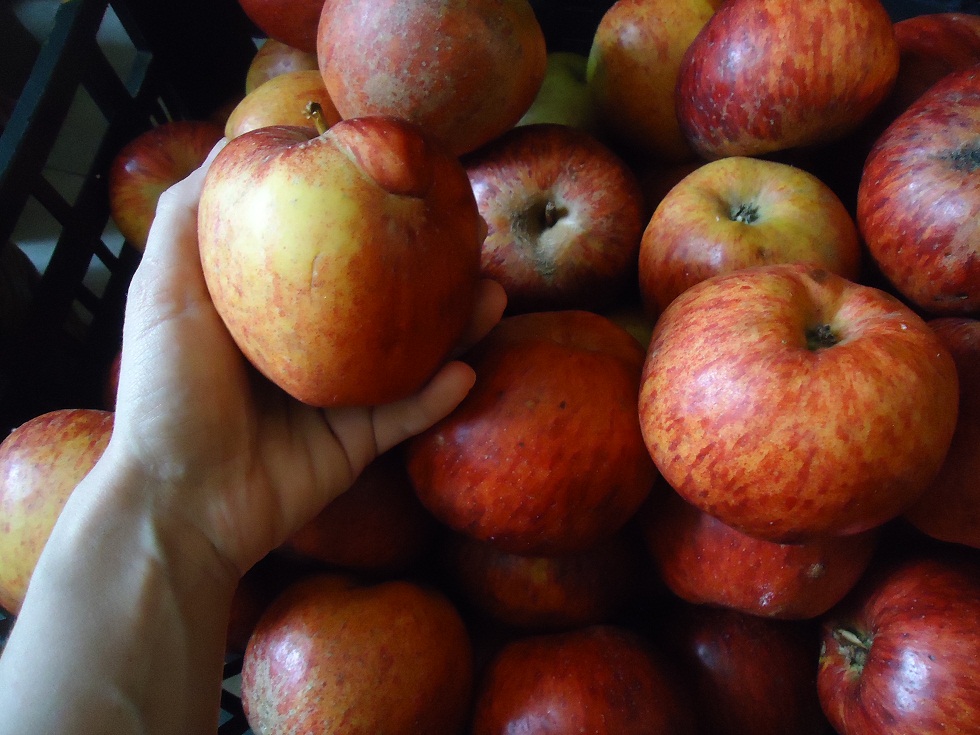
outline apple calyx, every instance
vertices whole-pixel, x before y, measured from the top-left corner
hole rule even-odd
[[[970,173],[980,168],[980,141],[975,140],[959,149],[948,153],[946,157],[949,161],[953,169],[957,171]]]
[[[759,209],[755,203],[744,202],[730,208],[730,217],[732,221],[739,222],[746,224],[752,224],[760,218]]]
[[[863,635],[847,628],[840,627],[833,630],[833,637],[838,646],[838,652],[843,658],[849,672],[856,676],[860,675],[865,665],[873,643],[873,635],[869,633]]]
[[[840,341],[837,335],[829,324],[823,323],[807,329],[806,336],[807,348],[812,351],[815,351],[833,346]]]
[[[329,127],[326,121],[321,104],[315,101],[310,101],[304,109],[305,116],[313,122],[318,133],[322,135]]]

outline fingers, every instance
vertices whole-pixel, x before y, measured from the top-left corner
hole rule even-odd
[[[499,283],[490,279],[483,279],[479,284],[473,313],[470,323],[461,337],[456,353],[458,355],[481,340],[501,319],[507,303],[506,293]]]

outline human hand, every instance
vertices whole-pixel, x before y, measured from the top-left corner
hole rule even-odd
[[[107,454],[144,476],[159,495],[154,501],[189,530],[202,534],[224,560],[242,572],[314,516],[329,501],[348,488],[360,471],[375,457],[448,414],[463,398],[476,379],[470,367],[452,360],[415,396],[383,406],[330,409],[319,409],[297,402],[262,377],[249,365],[229,335],[210,299],[197,252],[196,211],[206,169],[224,143],[219,143],[203,167],[162,195],[142,261],[133,279],[127,305],[115,427]],[[484,281],[464,344],[476,343],[500,318],[506,301],[502,287],[491,281]]]

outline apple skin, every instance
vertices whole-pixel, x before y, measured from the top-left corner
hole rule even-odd
[[[244,91],[246,95],[268,80],[283,73],[307,70],[318,71],[318,63],[315,53],[300,50],[273,38],[267,38],[259,48],[246,70],[246,74]]]
[[[266,608],[249,640],[243,659],[241,689],[243,707],[251,728],[266,735],[283,735],[300,732],[328,732],[334,735],[363,735],[382,732],[394,735],[420,735],[424,733],[462,733],[473,694],[474,662],[469,634],[455,606],[439,591],[400,579],[362,585],[343,575],[311,575],[292,584]]]
[[[655,653],[648,641],[630,629],[608,625],[581,628],[566,632],[526,636],[507,643],[492,660],[478,686],[472,735],[533,732],[537,735],[558,735],[580,731],[592,735],[648,735],[653,732],[668,735],[692,735],[695,731],[686,691],[680,685],[676,672]]]
[[[594,35],[588,58],[587,78],[596,108],[602,133],[625,156],[676,163],[692,159],[695,155],[680,128],[676,113],[675,89],[682,59],[688,47],[722,2],[715,0],[618,0],[604,13]]]
[[[224,133],[228,140],[256,128],[278,125],[305,127],[316,127],[316,123],[310,119],[307,109],[309,104],[314,102],[320,105],[323,126],[330,127],[341,119],[329,97],[318,70],[299,70],[285,72],[273,77],[250,92],[233,108],[225,124]]]
[[[637,259],[645,220],[643,192],[635,175],[623,160],[588,133],[558,124],[541,123],[512,129],[463,160],[481,214],[489,229],[481,253],[482,274],[499,282],[507,293],[509,313],[566,309],[599,310],[616,302],[635,283]]]
[[[104,451],[112,431],[114,414],[107,411],[79,408],[55,410],[32,418],[10,432],[0,444],[0,606],[14,616],[19,612],[37,561],[66,502],[75,488],[93,467]]]
[[[680,294],[657,320],[644,367],[638,410],[647,446],[663,477],[686,501],[743,533],[779,543],[799,542],[816,536],[853,534],[875,527],[901,514],[917,500],[941,468],[955,428],[959,387],[956,368],[948,349],[920,316],[889,294],[806,264],[782,264],[750,268],[710,278]]]
[[[326,88],[343,118],[373,115],[390,115],[407,119],[443,141],[457,156],[475,150],[514,126],[533,103],[546,74],[547,50],[543,33],[528,0],[466,0],[454,3],[435,3],[423,0],[326,0],[319,24],[317,54]]]
[[[673,605],[661,633],[669,653],[677,661],[688,680],[698,708],[699,732],[708,735],[828,735],[830,731],[821,709],[816,686],[818,643],[813,624],[769,619],[728,609],[702,605]]]
[[[848,536],[827,536],[795,544],[779,544],[743,534],[691,505],[670,490],[647,503],[638,516],[648,551],[658,574],[675,595],[690,603],[722,607],[757,616],[785,620],[813,619],[827,612],[851,590],[867,569],[878,546],[877,528]]]
[[[437,529],[435,521],[418,501],[400,455],[394,452],[386,452],[367,465],[348,490],[330,502],[318,515],[283,543],[283,550],[305,559],[364,574],[391,575],[404,573],[417,563],[435,542]]]
[[[976,681],[976,664],[980,657],[980,632],[976,623],[980,613],[980,575],[975,556],[922,554],[885,566],[861,584],[855,594],[823,620],[818,675],[818,692],[824,712],[836,731],[844,735],[929,735],[976,732],[980,716],[980,694]]]
[[[223,126],[210,121],[176,120],[163,123],[140,134],[130,141],[113,157],[108,174],[108,196],[111,216],[118,229],[128,242],[140,251],[144,249],[159,198],[163,191],[184,178],[201,165],[214,146],[223,136]]]
[[[837,140],[856,128],[889,94],[898,72],[899,54],[892,21],[880,0],[832,0],[817,4],[792,0],[771,0],[761,4],[752,0],[730,0],[711,17],[687,49],[678,72],[676,106],[681,130],[692,148],[703,158],[711,159],[734,155],[756,156]]]
[[[502,551],[491,544],[460,534],[450,534],[445,541],[443,551],[454,585],[476,611],[514,629],[525,631],[556,631],[609,622],[633,598],[643,565],[639,547],[628,533],[621,532],[580,552],[550,556],[517,555]]]
[[[865,163],[857,194],[857,222],[872,258],[892,285],[917,308],[932,316],[970,315],[980,312],[980,123],[980,71],[975,67],[951,73],[935,84],[894,121],[877,140]]]
[[[929,324],[951,352],[959,374],[960,396],[957,424],[950,448],[939,474],[920,499],[905,514],[905,518],[923,533],[942,541],[980,548],[980,495],[976,481],[980,474],[980,321],[962,317],[944,317],[928,320]]]
[[[312,54],[316,54],[316,36],[323,0],[239,0],[239,3],[251,21],[266,35],[296,49]]]
[[[580,53],[569,51],[556,51],[548,54],[545,75],[536,96],[528,109],[515,125],[519,126],[543,123],[563,124],[598,136],[599,132],[596,111],[586,77],[587,57]]]
[[[242,352],[262,373],[300,401],[317,406],[374,405],[402,398],[419,390],[454,349],[470,317],[479,280],[480,248],[485,232],[466,173],[457,159],[410,122],[377,117],[341,121],[320,135],[309,129],[283,126],[256,129],[235,138],[217,155],[205,178],[198,218],[201,262],[215,306]]]
[[[660,314],[675,297],[691,286],[711,276],[753,266],[779,263],[802,262],[814,264],[851,280],[857,280],[861,264],[861,245],[856,223],[837,195],[815,175],[789,164],[734,155],[702,165],[679,181],[664,197],[647,224],[642,237],[639,258],[639,285],[645,305],[651,315]]]
[[[658,476],[641,437],[636,405],[644,349],[628,331],[603,316],[588,311],[568,310],[530,313],[505,317],[484,339],[462,357],[478,374],[475,386],[453,413],[405,444],[407,469],[420,500],[436,518],[452,529],[512,553],[544,556],[581,551],[619,531],[642,504]]]

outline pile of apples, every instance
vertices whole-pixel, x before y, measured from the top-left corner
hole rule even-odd
[[[241,699],[255,733],[638,733],[785,734],[980,733],[980,485],[980,17],[946,12],[893,22],[879,0],[619,0],[602,16],[589,55],[552,51],[528,1],[239,0],[267,36],[244,80],[245,94],[222,120],[166,124],[133,141],[118,157],[111,182],[113,216],[139,248],[161,188],[194,168],[221,135],[230,139],[208,172],[199,213],[200,257],[215,305],[245,355],[267,378],[301,401],[320,406],[383,403],[415,392],[459,346],[483,277],[499,281],[509,297],[504,320],[462,356],[478,374],[475,387],[453,414],[370,464],[348,492],[242,579],[227,647],[243,656]],[[110,410],[65,409],[17,428],[0,447],[0,605],[15,614],[38,553],[64,500],[99,455],[112,425]]]

